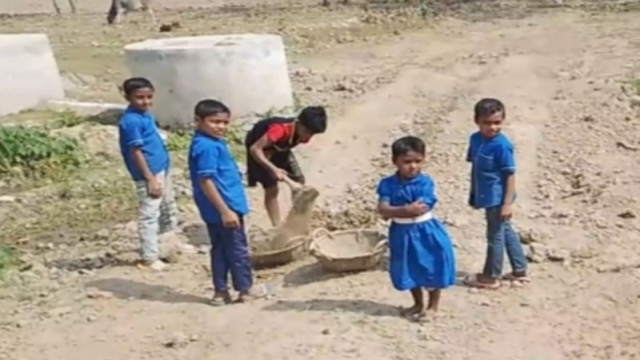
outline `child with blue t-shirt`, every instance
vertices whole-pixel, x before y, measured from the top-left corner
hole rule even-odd
[[[195,119],[197,128],[193,136],[189,151],[188,160],[194,200],[207,227],[211,243],[210,257],[214,291],[212,302],[215,305],[223,305],[233,302],[227,284],[228,274],[232,279],[234,288],[239,294],[236,302],[243,302],[252,298],[265,295],[264,291],[258,293],[253,285],[251,262],[245,230],[244,218],[250,211],[240,171],[226,142],[223,137],[230,122],[230,109],[219,101],[206,99],[199,102],[195,108]]]
[[[170,166],[170,156],[159,131],[153,116],[149,111],[153,103],[154,88],[151,82],[144,78],[135,77],[125,80],[122,86],[122,90],[129,105],[121,116],[118,124],[120,149],[126,167],[134,181],[139,199],[138,224],[138,233],[141,245],[142,266],[159,271],[164,269],[167,265],[159,259],[158,234],[177,229],[177,208],[171,179]]]
[[[487,251],[483,272],[469,276],[463,282],[470,286],[491,289],[499,289],[501,279],[523,283],[528,281],[527,272],[527,262],[518,233],[514,230],[511,220],[516,193],[515,185],[516,173],[514,146],[501,130],[506,114],[504,104],[498,99],[484,98],[475,105],[474,118],[479,130],[471,135],[466,160],[471,163],[471,183],[469,201],[470,206],[477,209],[484,209],[487,223]],[[503,277],[502,271],[505,249],[513,271]]]
[[[414,301],[414,306],[403,310],[402,314],[416,320],[422,320],[429,312],[437,312],[442,289],[455,284],[456,280],[455,256],[451,239],[443,224],[432,214],[437,201],[434,182],[431,177],[421,172],[426,150],[424,142],[418,138],[411,136],[406,136],[395,141],[391,147],[393,164],[397,167],[396,173],[381,180],[377,190],[379,198],[378,212],[386,219],[390,219],[389,236],[390,257],[389,262],[389,271],[393,286],[400,291],[410,290]],[[424,289],[428,293],[428,302],[425,306]]]

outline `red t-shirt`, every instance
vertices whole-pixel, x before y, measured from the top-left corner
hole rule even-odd
[[[278,123],[274,123],[269,126],[266,133],[268,138],[272,143],[276,143],[284,141],[288,142],[291,138],[295,128],[295,123],[286,124]],[[310,137],[306,138],[301,138],[299,143],[309,143]]]

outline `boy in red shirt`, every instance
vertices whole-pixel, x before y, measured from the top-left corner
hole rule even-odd
[[[303,109],[296,118],[271,117],[257,122],[247,134],[245,141],[245,145],[247,149],[247,170],[249,187],[253,187],[260,183],[265,191],[264,204],[272,224],[274,227],[279,225],[281,220],[278,199],[278,182],[287,177],[299,183],[304,184],[305,180],[302,172],[292,151],[294,147],[301,143],[307,143],[316,134],[325,133],[327,125],[327,115],[323,106],[311,106]]]

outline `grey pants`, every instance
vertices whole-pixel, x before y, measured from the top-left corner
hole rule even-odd
[[[146,181],[136,181],[135,184],[139,202],[138,221],[138,233],[141,245],[141,256],[144,261],[153,261],[159,259],[158,235],[162,233],[177,229],[177,206],[173,189],[170,170],[156,174],[158,180],[162,185],[162,196],[158,198],[154,198],[148,195]]]

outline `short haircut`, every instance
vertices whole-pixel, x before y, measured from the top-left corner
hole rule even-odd
[[[298,121],[308,130],[313,134],[325,133],[327,126],[327,115],[324,107],[320,106],[310,106],[303,109],[298,116]]]
[[[404,136],[394,141],[391,146],[392,158],[395,161],[398,157],[403,156],[411,152],[415,152],[420,154],[424,156],[426,152],[426,146],[424,142],[419,138],[414,136]]]
[[[122,85],[122,90],[126,96],[130,96],[132,94],[136,91],[141,89],[148,88],[154,91],[154,87],[150,80],[142,77],[132,77],[125,80]]]
[[[226,114],[231,115],[231,111],[226,105],[219,101],[211,99],[204,99],[197,103],[194,110],[195,116],[201,119],[211,116],[214,116],[220,114]]]
[[[480,117],[485,117],[493,115],[496,113],[501,112],[506,117],[506,112],[504,104],[500,100],[493,98],[484,98],[477,102],[474,108],[474,121],[478,121]]]

